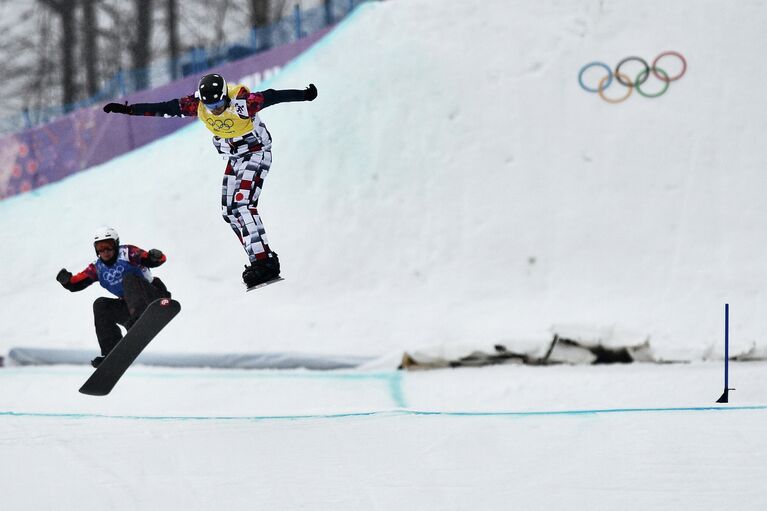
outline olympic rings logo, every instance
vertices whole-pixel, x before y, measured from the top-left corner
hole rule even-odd
[[[223,121],[221,120],[208,118],[207,123],[212,127],[217,130],[224,130],[228,131],[232,129],[234,123],[231,119],[227,119]]]
[[[117,284],[122,280],[123,274],[126,269],[121,266],[115,266],[114,268],[110,268],[103,272],[104,278],[106,282],[112,285]]]
[[[665,94],[671,82],[678,80],[684,75],[687,69],[687,62],[683,55],[675,51],[666,51],[659,54],[650,65],[642,57],[632,56],[622,59],[616,66],[614,71],[605,63],[597,61],[584,65],[579,72],[578,79],[580,85],[585,91],[598,94],[604,100],[610,103],[619,103],[625,101],[631,94],[634,89],[644,97],[655,98]],[[584,84],[584,73],[592,68],[603,68],[607,74],[599,80],[595,89]],[[664,69],[658,66],[660,60],[669,57],[674,57],[681,62],[681,70],[671,77]],[[612,98],[605,95],[605,91],[612,83],[614,79],[628,89],[623,96]],[[642,68],[633,81],[621,68],[632,61],[641,64]],[[654,92],[642,90],[641,86],[647,82],[651,75],[662,83],[660,89]]]

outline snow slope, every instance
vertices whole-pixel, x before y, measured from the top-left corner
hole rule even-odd
[[[766,159],[767,105],[759,93],[766,69],[753,65],[767,37],[762,29],[767,13],[762,2],[535,2],[443,2],[423,1],[364,4],[351,19],[264,87],[297,88],[314,81],[321,91],[317,102],[274,106],[262,114],[274,138],[274,164],[259,205],[272,247],[280,254],[286,281],[256,294],[243,295],[238,277],[246,258],[218,212],[222,166],[202,125],[195,125],[146,148],[47,188],[0,204],[0,235],[6,250],[1,269],[0,345],[93,346],[90,303],[101,292],[95,288],[68,297],[53,279],[60,266],[79,272],[93,257],[88,239],[92,230],[103,222],[118,228],[124,242],[166,250],[170,262],[158,271],[185,308],[162,343],[167,351],[298,350],[375,355],[431,344],[549,339],[552,332],[597,331],[612,337],[642,341],[648,336],[657,350],[697,356],[722,341],[722,303],[732,303],[734,336],[745,350],[765,331],[767,262],[758,256],[767,226],[767,203],[761,200]],[[668,48],[684,52],[690,64],[686,75],[657,100],[635,97],[620,105],[608,104],[577,86],[578,69],[591,60],[617,61],[634,53],[649,59]]]
[[[764,362],[730,364],[731,404],[713,405],[722,390],[721,361],[663,365],[500,367],[401,373],[390,370],[402,351],[436,344],[449,351],[462,344],[548,342],[553,332],[612,341],[649,339],[660,353],[693,359],[721,348],[723,303],[730,302],[733,352],[763,345],[765,259],[760,257],[767,205],[761,200],[767,119],[760,87],[767,72],[759,63],[767,12],[764,2],[393,0],[364,6],[330,36],[263,87],[320,87],[316,102],[276,106],[262,113],[275,139],[274,164],[260,204],[271,242],[283,261],[285,282],[245,295],[238,280],[244,256],[218,212],[222,166],[198,124],[124,157],[36,192],[0,202],[0,354],[15,346],[96,348],[90,306],[100,289],[69,295],[53,279],[61,266],[77,271],[93,258],[88,235],[102,222],[117,226],[125,242],[166,250],[170,261],[157,272],[183,304],[183,311],[150,347],[157,351],[306,351],[385,356],[366,370],[328,372],[185,370],[133,367],[106,399],[75,392],[91,371],[85,366],[1,368],[0,374],[0,507],[13,510],[257,509],[582,510],[763,510],[767,505],[764,421],[767,402]],[[576,75],[583,64],[598,59],[612,63],[635,53],[650,59],[667,48],[682,51],[690,62],[687,74],[656,101],[637,97],[613,106],[579,89]]]

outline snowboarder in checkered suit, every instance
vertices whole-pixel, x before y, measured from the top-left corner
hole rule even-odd
[[[249,259],[242,276],[245,285],[250,288],[279,278],[280,266],[278,256],[269,246],[265,230],[257,209],[258,200],[272,161],[271,145],[272,139],[264,124],[257,115],[259,111],[269,106],[283,102],[312,101],[317,97],[317,89],[313,83],[303,90],[278,90],[270,89],[259,92],[251,92],[243,85],[229,85],[220,74],[207,74],[200,79],[197,92],[191,95],[161,103],[149,103],[129,104],[109,103],[104,108],[104,112],[146,116],[197,116],[214,135],[213,143],[218,152],[227,160],[222,187],[222,215],[242,244]]]

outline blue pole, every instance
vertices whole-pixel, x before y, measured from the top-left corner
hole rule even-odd
[[[22,111],[25,127],[28,129],[32,127],[32,123],[29,111],[29,109],[25,107]]]
[[[127,94],[126,87],[125,79],[123,70],[120,68],[117,73],[117,79],[119,94],[120,96],[124,96]]]
[[[300,7],[297,3],[294,7],[295,28],[296,34],[296,40],[301,39],[302,36],[301,17]]]
[[[736,390],[729,388],[728,377],[729,355],[729,304],[725,304],[725,341],[724,364],[724,390],[722,395],[717,401],[717,403],[728,403],[728,398],[729,390]]]
[[[250,33],[250,42],[251,46],[255,52],[259,52],[258,41],[258,31],[257,27],[252,27]]]
[[[725,304],[725,361],[724,384],[724,389],[727,390],[728,388],[728,378],[729,344],[729,304]]]

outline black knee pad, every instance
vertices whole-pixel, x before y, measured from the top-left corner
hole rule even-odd
[[[98,297],[93,303],[93,309],[94,313],[98,313],[106,310],[110,308],[113,299],[105,297]]]

